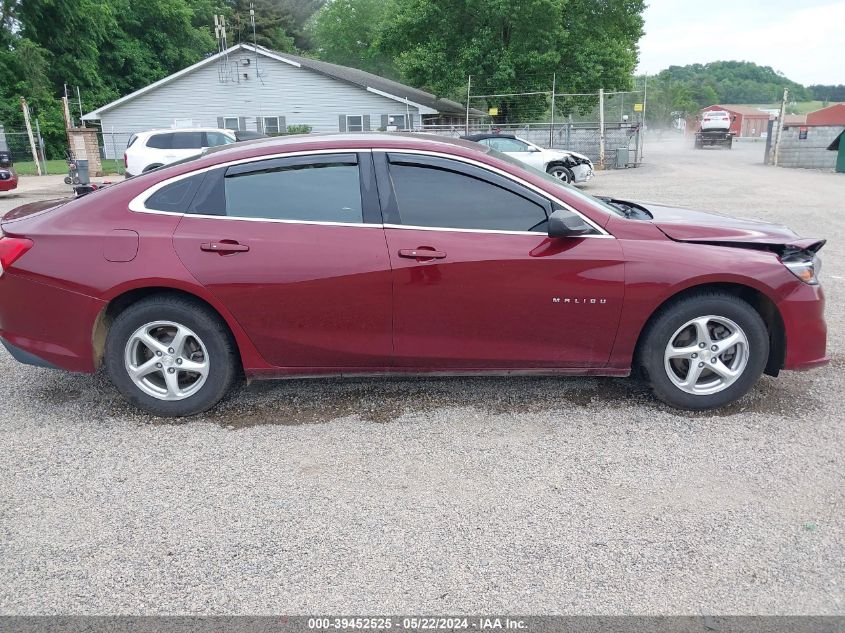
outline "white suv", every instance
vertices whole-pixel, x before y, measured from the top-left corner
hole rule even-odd
[[[147,131],[133,134],[128,143],[124,156],[124,162],[127,178],[187,158],[201,154],[207,148],[236,142],[235,131],[213,128],[190,128],[188,129],[167,129]]]

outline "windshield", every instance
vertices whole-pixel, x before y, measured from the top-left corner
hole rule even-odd
[[[547,181],[557,187],[576,197],[587,206],[597,210],[609,212],[622,217],[626,217],[625,213],[620,209],[609,204],[597,198],[583,192],[576,187],[563,182],[557,178],[541,170],[527,164],[517,159],[495,150],[491,149],[489,153],[495,157],[531,173]]]

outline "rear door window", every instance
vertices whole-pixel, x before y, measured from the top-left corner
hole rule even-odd
[[[338,154],[337,155],[307,156],[265,160],[229,167],[226,171],[224,182],[226,216],[258,219],[319,222],[363,223],[361,185],[358,162],[356,154]]]
[[[173,134],[172,149],[202,149],[204,138],[204,132],[197,131],[195,132],[178,132]]]
[[[163,133],[161,134],[155,134],[149,137],[146,144],[147,147],[158,149],[172,149],[174,133]]]

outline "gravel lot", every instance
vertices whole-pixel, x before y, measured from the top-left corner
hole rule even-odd
[[[22,366],[0,350],[0,612],[7,614],[175,614],[366,613],[845,614],[845,525],[843,331],[845,283],[845,175],[759,166],[762,144],[701,151],[665,141],[647,145],[642,169],[599,173],[586,190],[781,221],[805,235],[825,237],[823,281],[828,295],[830,366],[814,372],[766,377],[746,399],[716,414],[689,414],[667,409],[632,381],[616,379],[460,379],[305,381],[255,384],[236,393],[211,415],[177,423],[149,418],[126,406],[104,378],[66,374]],[[0,212],[46,193],[44,184],[28,184],[19,196],[0,195]]]

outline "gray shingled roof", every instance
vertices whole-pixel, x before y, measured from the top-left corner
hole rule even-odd
[[[435,95],[359,69],[348,67],[268,49],[258,46],[257,48],[298,63],[303,67],[336,79],[364,88],[372,88],[432,108],[443,114],[466,115],[466,106],[444,98],[439,98]],[[471,108],[470,114],[476,116],[484,116],[483,112]]]

